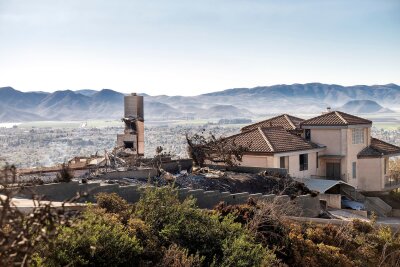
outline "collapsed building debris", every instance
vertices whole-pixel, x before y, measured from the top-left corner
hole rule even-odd
[[[179,188],[199,189],[234,193],[247,192],[252,193],[275,194],[285,194],[291,196],[295,196],[309,194],[316,194],[316,192],[311,191],[302,183],[296,181],[289,176],[282,176],[272,175],[265,171],[257,173],[247,173],[230,171],[214,170],[215,169],[205,168],[194,168],[192,172],[182,171],[176,174],[172,174],[164,171],[160,176],[155,177],[150,181],[155,185],[163,185],[172,184]],[[141,182],[149,182],[144,180]]]

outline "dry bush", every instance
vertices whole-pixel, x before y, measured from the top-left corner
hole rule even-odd
[[[106,212],[112,213],[117,215],[123,223],[126,223],[132,213],[132,206],[128,204],[128,202],[124,199],[120,197],[117,193],[99,193],[95,195],[95,197],[98,207],[102,208],[106,210]]]
[[[204,258],[198,255],[200,254],[190,255],[187,249],[181,248],[177,245],[176,244],[172,244],[165,252],[160,264],[158,265],[161,267],[200,267]]]
[[[213,209],[216,211],[224,217],[229,216],[227,215],[232,215],[235,217],[234,221],[243,224],[241,225],[246,225],[254,216],[255,212],[257,208],[257,204],[253,199],[249,199],[247,203],[246,204],[236,205],[226,205],[225,202],[221,202]]]
[[[124,212],[131,209],[130,208],[130,207],[126,200],[125,200],[115,193],[105,193],[101,192],[103,193],[98,193],[95,197],[98,205],[100,208],[104,208],[107,212],[112,213],[119,213]]]
[[[278,253],[285,247],[288,246],[287,234],[289,229],[288,229],[286,224],[287,220],[285,216],[293,215],[298,213],[298,208],[291,202],[284,202],[276,198],[272,201],[260,201],[253,217],[248,223],[248,227],[251,232],[255,234],[256,238],[262,242],[265,246],[269,246],[271,249],[276,249]]]
[[[355,219],[352,221],[352,225],[353,229],[359,232],[364,233],[369,233],[373,231],[374,229],[372,224],[368,222],[357,219]]]
[[[400,173],[400,158],[394,158],[396,159],[391,159],[389,162],[389,169],[390,171]]]
[[[69,164],[63,163],[61,167],[61,170],[57,173],[56,177],[56,181],[59,182],[63,182],[67,183],[71,181],[73,178],[74,177],[71,170],[68,165]]]
[[[17,183],[17,178],[16,167],[7,165],[0,171],[0,203],[1,207],[0,220],[0,266],[27,266],[31,265],[34,255],[38,250],[40,244],[47,243],[51,246],[53,238],[58,235],[58,226],[68,224],[69,221],[63,205],[61,208],[57,209],[52,208],[50,203],[43,203],[32,194],[34,206],[28,214],[22,212],[13,204],[13,198],[19,194],[23,190],[28,190]]]
[[[288,252],[288,256],[285,260],[285,262],[292,266],[316,267],[319,266],[335,266],[339,267],[344,266],[355,266],[354,262],[345,255],[341,253],[340,248],[334,246],[328,245],[323,242],[314,242],[307,237],[307,231],[310,231],[307,226],[296,224],[290,224],[290,230],[288,234],[290,245]]]
[[[251,143],[250,141],[247,146],[237,145],[234,139],[230,138],[217,137],[211,133],[205,136],[204,131],[200,134],[196,134],[192,136],[186,135],[186,139],[188,146],[187,150],[189,155],[197,166],[204,167],[205,162],[208,161],[215,163],[222,163],[228,166],[237,166],[242,160],[243,154],[247,151]]]

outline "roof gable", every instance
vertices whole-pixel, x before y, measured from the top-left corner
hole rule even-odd
[[[273,152],[284,152],[300,150],[307,150],[312,149],[320,147],[312,142],[307,141],[301,137],[290,133],[281,127],[275,127],[273,128],[265,128],[261,129],[264,135],[269,142],[273,148]]]
[[[248,152],[261,152],[266,153],[273,152],[273,149],[269,146],[264,137],[262,133],[263,132],[260,132],[258,128],[252,130],[240,133],[226,138],[227,140],[231,140],[238,146],[242,146],[248,148]]]
[[[310,190],[318,191],[320,193],[324,193],[330,189],[337,185],[341,185],[341,184],[354,188],[353,186],[349,184],[339,180],[316,179],[314,178],[306,178],[301,180]]]
[[[331,111],[333,112],[326,113],[316,117],[301,122],[301,126],[346,126],[351,125],[368,124],[372,124],[372,121],[359,117],[339,111]]]
[[[360,151],[357,156],[358,158],[377,157],[381,157],[385,155],[395,155],[400,154],[400,147],[397,146],[383,141],[379,139],[375,138],[371,138],[371,142],[370,146],[367,147]]]
[[[278,126],[282,127],[286,130],[294,130],[300,128],[300,123],[305,120],[294,116],[292,116],[287,114],[283,114],[278,116],[261,121],[244,127],[240,130],[245,131],[251,130],[261,127],[259,128],[272,127],[278,127]]]
[[[232,139],[235,143],[237,145],[249,148],[248,152],[265,153],[279,153],[295,151],[308,150],[316,148],[321,148],[318,145],[307,141],[301,137],[291,133],[287,131],[282,127],[273,127],[261,128],[259,127],[252,130],[246,131],[233,136],[226,138],[228,139]]]

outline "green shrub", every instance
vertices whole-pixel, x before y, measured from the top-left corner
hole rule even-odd
[[[136,215],[152,228],[152,232],[160,241],[162,246],[168,247],[172,244],[176,244],[181,247],[188,249],[189,254],[194,254],[198,252],[200,256],[205,256],[204,262],[208,264],[212,262],[215,257],[219,261],[223,255],[223,245],[226,238],[234,238],[244,232],[245,228],[238,223],[234,222],[233,216],[228,216],[221,218],[218,213],[213,213],[203,210],[197,208],[193,199],[188,199],[180,203],[176,193],[172,188],[163,188],[161,189],[148,189],[137,204],[135,210]]]
[[[138,240],[142,248],[143,248],[141,256],[141,262],[144,266],[146,264],[149,266],[153,265],[152,263],[160,261],[163,256],[163,250],[157,236],[152,233],[152,229],[145,222],[138,218],[133,217],[128,220],[127,225],[127,230],[131,236],[135,236]]]
[[[140,253],[142,249],[138,241],[135,236],[130,236],[119,220],[115,215],[105,213],[103,209],[89,208],[84,214],[83,218],[80,219],[71,226],[61,226],[61,232],[57,237],[52,246],[47,247],[48,251],[48,255],[43,262],[49,266],[122,266],[131,266],[138,263]]]

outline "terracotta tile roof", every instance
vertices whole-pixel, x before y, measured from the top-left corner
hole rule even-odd
[[[328,113],[327,113],[301,122],[301,126],[346,126],[351,125],[366,124],[370,124],[373,122],[372,121],[359,117],[352,115],[339,111],[333,111]]]
[[[360,158],[376,157],[380,157],[384,155],[393,155],[400,154],[400,147],[391,144],[375,138],[371,138],[371,144],[358,153],[357,157]]]
[[[307,141],[301,137],[291,133],[287,131],[282,127],[274,127],[262,128],[258,127],[258,128],[252,130],[246,131],[227,138],[234,140],[235,144],[250,148],[248,152],[267,153],[280,153],[285,152],[307,150],[317,148],[321,148],[318,145]]]
[[[246,147],[249,149],[248,152],[261,152],[266,153],[273,152],[273,150],[271,146],[267,143],[261,131],[257,128],[252,130],[244,132],[228,137],[226,138],[228,139],[232,139],[235,143],[236,145]]]
[[[246,126],[241,129],[242,131],[246,131],[255,129],[259,127],[263,128],[268,127],[282,126],[285,130],[294,130],[300,128],[300,123],[305,120],[303,119],[286,114],[284,114],[265,120]]]

